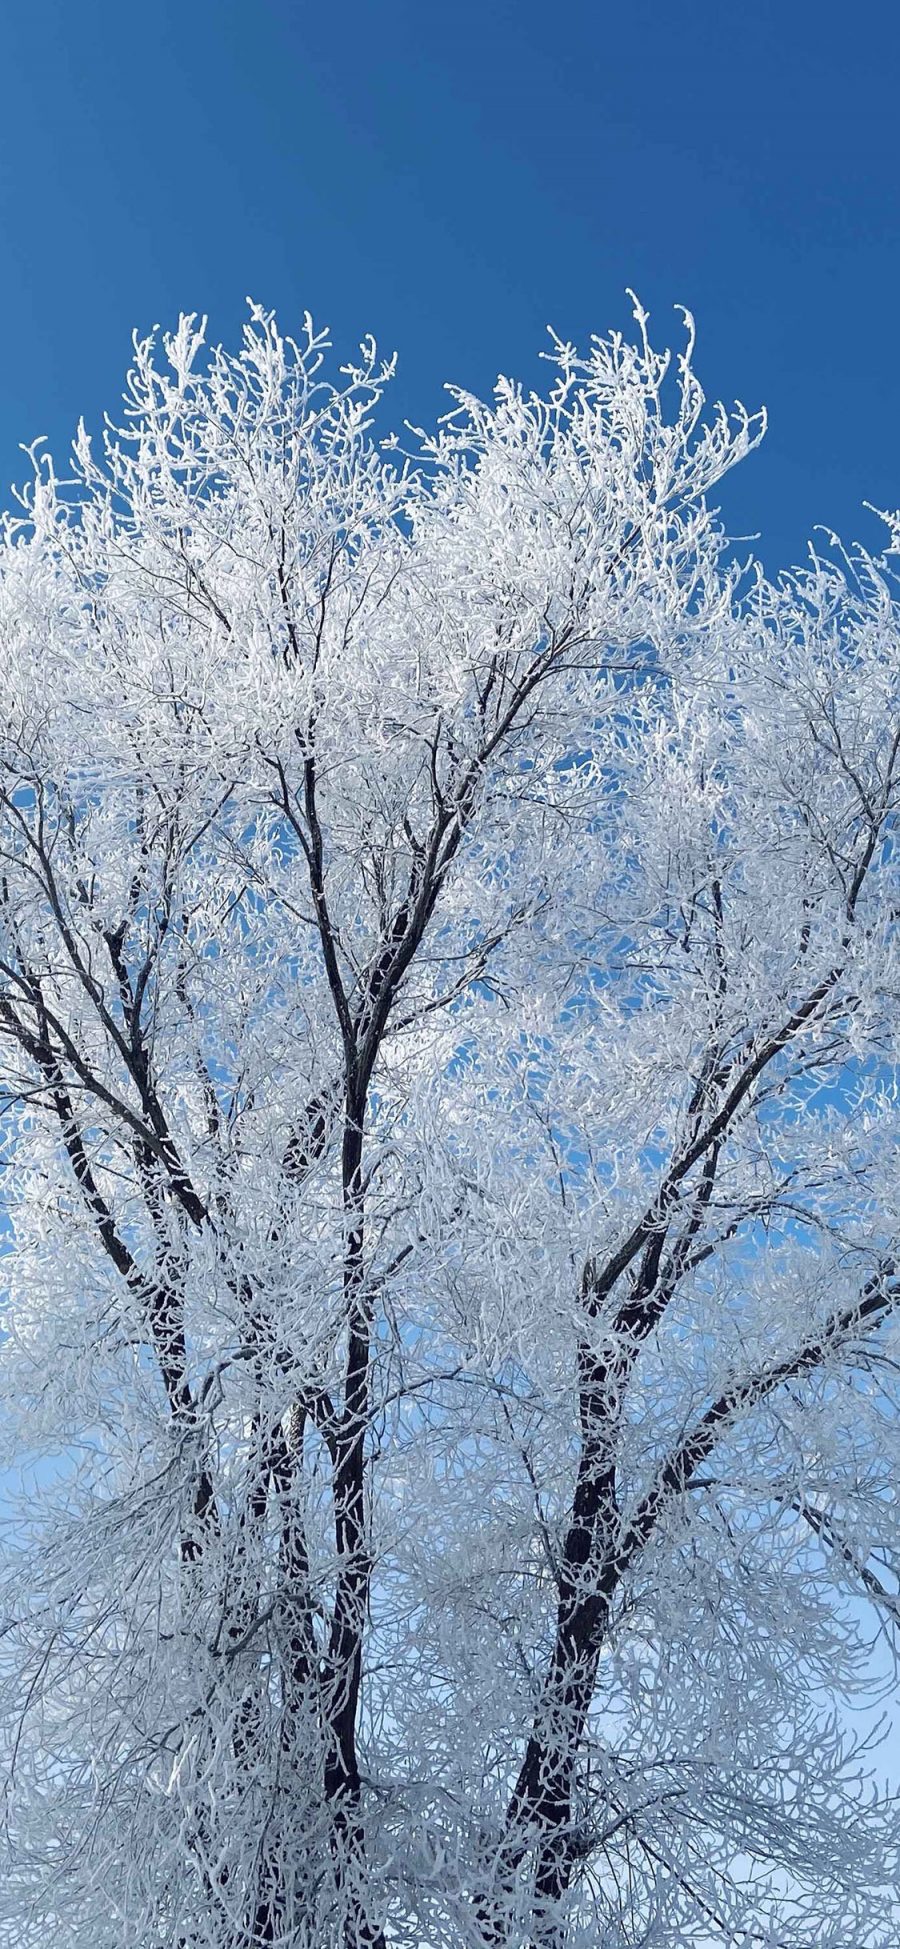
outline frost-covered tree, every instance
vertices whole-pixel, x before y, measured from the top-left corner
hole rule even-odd
[[[254,309],[238,356],[208,352],[192,318],[162,343],[137,341],[122,424],[96,454],[83,434],[67,481],[35,450],[33,483],[0,538],[0,1043],[7,1201],[2,1718],[5,1742],[3,1940],[17,1949],[664,1949],[676,1944],[858,1949],[896,1940],[897,1827],[849,1708],[872,1694],[874,1636],[899,1622],[900,1179],[898,1175],[900,628],[890,558],[832,552],[778,583],[732,567],[708,492],[759,439],[760,422],[706,410],[688,347],[677,364],[613,335],[580,356],[556,340],[543,396],[501,383],[490,406],[463,394],[409,458],[373,432],[386,379],[373,348],[331,379],[322,336],[291,342]]]

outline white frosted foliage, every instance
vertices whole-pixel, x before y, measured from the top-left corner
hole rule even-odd
[[[209,348],[197,319],[135,345],[121,428],[76,441],[72,479],[34,450],[34,479],[0,539],[0,1055],[6,1200],[0,1719],[4,1772],[0,1940],[25,1949],[736,1949],[884,1949],[896,1940],[897,1824],[852,1707],[870,1704],[900,1612],[898,1164],[900,637],[892,557],[828,549],[777,583],[734,565],[708,495],[761,438],[762,420],[705,406],[692,355],[657,355],[636,308],[636,341],[596,339],[584,357],[554,338],[542,394],[502,381],[488,404],[456,392],[436,433],[381,438],[390,368],[369,341],[343,370],[309,320],[298,343],[254,306],[238,353]]]

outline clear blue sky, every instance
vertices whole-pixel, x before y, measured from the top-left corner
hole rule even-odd
[[[886,0],[628,0],[537,4],[537,0],[344,0],[343,5],[257,0],[6,0],[0,46],[0,499],[26,466],[17,444],[43,432],[61,454],[80,413],[93,425],[116,400],[134,328],[172,322],[180,309],[208,311],[216,337],[237,334],[246,293],[276,307],[286,328],[308,307],[347,349],[368,329],[400,357],[395,413],[421,420],[440,411],[445,378],[487,391],[499,368],[533,378],[547,322],[573,338],[628,322],[627,284],[639,291],[660,342],[679,329],[671,307],[687,303],[699,321],[698,369],[710,393],[770,407],[767,445],[722,490],[731,532],[758,530],[770,569],[800,556],[817,521],[874,541],[880,532],[861,504],[900,505],[900,8]],[[900,1729],[890,1753],[900,1767]]]
[[[162,0],[147,8],[121,0],[20,0],[4,9],[0,146],[3,301],[0,307],[0,496],[24,470],[17,443],[43,432],[62,450],[81,411],[92,424],[116,399],[134,327],[171,322],[180,308],[208,311],[215,336],[234,337],[248,291],[291,324],[307,306],[347,349],[368,329],[400,357],[396,416],[431,417],[446,378],[485,391],[500,368],[531,377],[548,321],[568,337],[627,323],[626,284],[649,306],[658,340],[677,332],[676,301],[697,313],[700,372],[710,392],[770,406],[768,445],[725,490],[731,531],[759,530],[769,567],[797,556],[816,521],[874,540],[878,529],[860,505],[900,503],[897,457],[900,410],[900,13],[895,4],[825,0],[631,0],[535,4],[535,0],[349,1],[333,6],[276,0]]]

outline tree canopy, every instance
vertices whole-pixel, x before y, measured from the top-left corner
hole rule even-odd
[[[296,343],[254,306],[238,354],[208,348],[197,320],[136,343],[121,427],[76,442],[70,479],[35,448],[33,480],[0,537],[0,1053],[7,1213],[2,1688],[6,1864],[0,1926],[20,1949],[662,1949],[663,1944],[875,1949],[896,1939],[897,1817],[847,1707],[872,1695],[872,1640],[898,1623],[900,1184],[898,1173],[900,626],[892,555],[823,548],[777,582],[735,559],[708,496],[762,436],[762,419],[705,405],[688,340],[676,360],[613,333],[580,353],[554,339],[542,394],[501,380],[489,404],[456,391],[435,433],[381,438],[386,366],[370,342],[339,372],[310,321]]]

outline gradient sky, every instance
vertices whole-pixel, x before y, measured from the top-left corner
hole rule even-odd
[[[759,549],[770,571],[799,558],[817,522],[878,546],[881,530],[862,504],[899,505],[900,345],[900,9],[884,0],[752,0],[630,0],[536,4],[536,0],[396,0],[323,6],[267,0],[7,0],[0,43],[0,503],[28,468],[18,444],[44,433],[62,457],[80,413],[92,427],[117,400],[134,329],[173,322],[181,308],[209,313],[213,336],[235,340],[248,294],[275,309],[289,331],[308,307],[346,353],[367,330],[400,356],[393,417],[423,421],[440,412],[445,379],[485,392],[500,369],[534,381],[547,323],[573,339],[629,324],[628,285],[648,307],[657,344],[678,337],[677,303],[696,313],[699,374],[710,396],[768,405],[772,427],[763,449],[722,486],[725,520],[732,534],[760,533]],[[900,1727],[883,1760],[900,1773]]]
[[[110,0],[33,0],[4,10],[0,82],[0,216],[4,294],[0,315],[0,500],[26,469],[17,443],[45,433],[61,455],[80,412],[93,425],[116,402],[134,328],[172,322],[181,308],[209,312],[214,336],[235,339],[246,293],[274,307],[288,330],[308,307],[346,352],[368,329],[400,357],[394,417],[432,418],[446,378],[485,392],[500,369],[533,380],[547,322],[571,338],[628,324],[628,284],[650,309],[657,343],[678,337],[677,302],[690,306],[699,321],[698,370],[709,394],[769,405],[772,428],[765,448],[722,488],[731,533],[761,532],[760,550],[771,569],[799,557],[816,522],[877,545],[881,529],[862,506],[900,503],[895,454],[900,406],[900,140],[897,125],[900,19],[896,5],[775,0],[636,0],[545,6],[530,0],[382,1],[316,7],[274,0],[160,0],[150,9]]]

